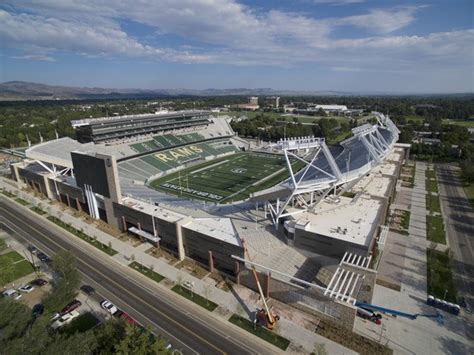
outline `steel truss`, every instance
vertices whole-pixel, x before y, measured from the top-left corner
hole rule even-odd
[[[397,139],[400,132],[388,117],[378,112],[373,112],[377,119],[378,125],[366,124],[352,129],[353,136],[340,144],[344,146],[355,140],[360,140],[366,150],[367,162],[362,169],[355,171],[350,171],[350,163],[351,155],[349,151],[346,163],[347,169],[342,173],[323,138],[307,137],[280,140],[276,145],[284,154],[290,177],[284,184],[291,192],[287,197],[265,202],[265,209],[277,230],[280,219],[314,209],[317,204],[332,192],[336,193],[336,188],[340,186],[345,190],[349,186],[351,186],[367,173],[375,166],[381,163],[391,151]],[[301,162],[305,165],[301,170],[295,173],[291,162],[296,160]],[[307,175],[316,171],[322,173],[325,179],[312,179]],[[391,132],[391,140],[387,141],[380,131],[381,127]],[[322,154],[327,162],[324,167],[317,165],[316,161]],[[291,211],[287,210],[288,206],[296,207]],[[305,176],[310,178],[305,180]]]

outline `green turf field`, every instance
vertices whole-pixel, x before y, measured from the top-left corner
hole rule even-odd
[[[226,203],[243,200],[249,197],[250,193],[270,187],[289,177],[284,157],[275,155],[252,153],[238,153],[233,155],[188,168],[153,181],[149,184],[155,189],[185,197],[219,203]],[[299,164],[295,162],[295,169],[299,168]]]

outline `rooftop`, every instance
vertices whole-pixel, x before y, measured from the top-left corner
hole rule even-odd
[[[214,238],[234,245],[241,246],[240,239],[234,227],[230,218],[193,218],[160,206],[156,206],[146,202],[130,197],[126,197],[122,199],[122,204],[131,208],[161,219],[171,223],[174,223],[185,218],[189,218],[189,222],[185,223],[183,226],[187,229],[206,234]]]
[[[168,209],[153,205],[149,203],[130,197],[126,197],[122,199],[122,204],[126,206],[131,208],[161,219],[171,223],[174,223],[182,219],[187,217],[186,215],[178,213]]]
[[[353,199],[345,197],[339,197],[338,200],[326,199],[317,205],[314,212],[305,212],[298,216],[295,227],[317,234],[365,246],[369,244],[374,230],[378,225],[377,216],[382,206],[382,202],[365,195],[362,195]]]
[[[363,192],[372,196],[381,197],[387,197],[389,192],[389,188],[392,180],[391,181],[390,177],[382,176],[379,174],[370,174],[370,175],[360,180],[357,184],[353,186],[351,190],[356,193]]]
[[[208,235],[216,239],[224,241],[224,242],[238,246],[242,246],[240,239],[234,227],[230,218],[195,218],[192,222],[185,225],[186,228],[198,232]]]

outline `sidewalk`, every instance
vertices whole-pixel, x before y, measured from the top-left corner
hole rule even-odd
[[[401,257],[390,265],[401,282],[401,291],[396,291],[379,285],[375,286],[373,302],[375,304],[413,314],[434,315],[439,311],[426,304],[427,290],[427,267],[426,248],[436,244],[438,249],[447,247],[426,240],[426,228],[425,171],[428,165],[423,162],[416,162],[415,184],[411,196],[411,216],[408,236],[401,236],[395,240],[399,247],[397,254]],[[400,317],[395,318],[384,315],[381,326],[356,319],[356,327],[361,334],[386,344],[394,350],[394,354],[443,354],[456,352],[467,353],[464,349],[470,349],[469,341],[459,329],[464,329],[462,318],[454,316],[445,312],[440,312],[446,317],[443,324],[438,323],[435,318],[419,316],[416,320]]]
[[[142,243],[134,248],[130,243],[124,242],[98,229],[93,225],[69,215],[68,210],[61,210],[57,204],[50,205],[47,200],[42,200],[22,191],[15,189],[0,177],[0,187],[15,194],[36,207],[40,202],[43,210],[48,214],[43,216],[38,215],[38,218],[45,218],[49,215],[54,216],[89,235],[106,245],[109,245],[119,253],[111,258],[124,265],[130,264],[133,260],[147,267],[153,266],[153,270],[175,283],[179,281],[189,281],[194,284],[193,291],[219,305],[217,311],[212,312],[226,321],[232,313],[237,313],[243,316],[248,317],[239,300],[238,287],[236,287],[236,296],[231,292],[227,292],[214,286],[216,281],[208,277],[201,279],[195,277],[186,272],[174,267],[163,260],[144,253],[153,246],[144,247]],[[312,352],[317,344],[324,344],[326,351],[330,354],[356,354],[352,350],[321,336],[299,324],[293,322],[287,318],[282,317],[275,332],[292,341],[287,352]],[[294,319],[304,319],[309,317],[298,310],[291,308],[291,312],[295,314]],[[256,303],[250,303],[246,299],[245,306],[252,311],[261,306]],[[159,287],[168,288],[160,282]],[[105,259],[110,257],[104,254]],[[302,313],[300,317],[296,315]],[[74,236],[73,238],[80,239]]]

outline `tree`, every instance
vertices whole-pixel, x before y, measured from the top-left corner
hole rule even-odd
[[[77,290],[80,283],[80,276],[76,268],[76,257],[70,252],[66,250],[62,250],[53,256],[52,269],[58,276],[58,277],[53,284],[53,291],[48,294],[43,301],[45,308],[51,311],[55,311],[62,308],[66,304],[72,300],[77,294]]]
[[[95,338],[97,346],[97,352],[100,354],[111,354],[115,352],[115,345],[119,343],[126,335],[126,323],[122,320],[114,318],[106,322],[100,327],[96,328],[95,332]]]
[[[0,299],[0,348],[3,354],[5,345],[11,340],[15,338],[21,338],[24,334],[31,319],[31,312],[27,306],[23,304],[4,297]]]
[[[145,330],[135,326],[131,326],[127,324],[126,327],[125,335],[115,347],[115,353],[124,355],[133,354],[139,354],[144,355],[162,353],[166,353],[165,349],[166,343],[161,337],[153,336],[149,329]]]

